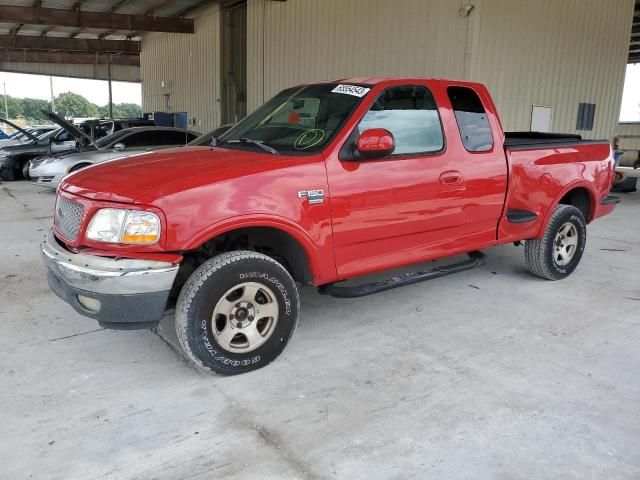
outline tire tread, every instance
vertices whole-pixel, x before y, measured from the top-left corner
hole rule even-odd
[[[194,297],[207,279],[223,268],[239,261],[247,260],[270,263],[281,269],[283,274],[290,277],[286,269],[277,261],[266,255],[251,251],[238,250],[224,253],[207,260],[191,275],[183,287],[178,298],[175,314],[175,323],[177,338],[186,356],[200,369],[209,372],[219,373],[203,363],[192,350],[188,341],[188,317],[187,313],[191,307]],[[298,324],[297,318],[287,340],[291,338]],[[297,306],[299,312],[299,296],[295,295]],[[227,374],[238,373],[231,370]]]

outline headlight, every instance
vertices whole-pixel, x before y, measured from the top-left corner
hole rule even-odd
[[[0,150],[0,157],[6,157],[8,156],[8,152],[4,150]]]
[[[98,210],[94,215],[88,227],[86,234],[87,238],[98,242],[132,244],[141,244],[148,245],[156,243],[159,239],[161,229],[159,217],[155,214],[147,211],[106,208]]]

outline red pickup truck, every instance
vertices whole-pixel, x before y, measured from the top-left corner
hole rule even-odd
[[[525,242],[525,260],[533,275],[556,281],[571,274],[581,259],[586,239],[586,223],[612,211],[618,199],[609,195],[614,165],[609,142],[582,140],[580,136],[533,133],[504,133],[488,90],[478,83],[418,78],[352,78],[332,82],[314,83],[286,89],[220,136],[203,136],[194,146],[158,151],[90,167],[68,176],[58,188],[53,228],[41,247],[51,289],[77,311],[111,328],[149,328],[174,308],[177,336],[187,356],[198,366],[222,374],[236,374],[265,366],[281,353],[295,329],[300,311],[298,285],[316,285],[322,293],[342,297],[360,296],[472,268],[485,262],[481,249],[500,244]],[[340,282],[375,272],[466,253],[467,259],[431,270],[396,275],[384,281],[347,286]]]

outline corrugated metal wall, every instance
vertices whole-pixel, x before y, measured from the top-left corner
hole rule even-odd
[[[363,75],[411,75],[462,78],[486,83],[492,92],[506,130],[529,130],[532,104],[550,105],[554,107],[553,131],[575,132],[579,102],[596,103],[594,130],[578,132],[589,138],[612,138],[616,130],[622,90],[634,0],[288,0],[284,2],[265,0],[248,0],[248,111],[254,109],[280,89],[300,82]],[[196,34],[153,34],[144,36],[141,55],[144,111],[165,110],[163,93],[170,93],[170,111],[185,110],[196,119],[195,129],[206,130],[220,124],[220,22],[218,7],[214,5],[196,18]],[[475,7],[467,18],[459,8],[471,4]],[[159,84],[163,80],[168,84],[163,90]]]
[[[26,73],[69,77],[105,80],[108,78],[106,65],[66,64],[34,63],[12,62],[0,62],[0,70],[10,72]],[[140,68],[136,66],[118,65],[112,65],[111,69],[113,81],[119,81],[140,82]]]
[[[200,14],[195,20],[195,34],[174,34],[168,33],[148,34],[143,37],[141,54],[142,106],[144,112],[163,111],[170,112],[187,111],[189,119],[189,128],[202,132],[209,131],[220,124],[220,61],[219,38],[220,26],[219,7],[215,5]]]
[[[249,0],[248,25],[248,79],[249,111],[253,110],[265,100],[284,87],[301,82],[332,79],[349,76],[401,75],[443,76],[461,78],[464,74],[467,21],[457,13],[462,3],[455,0],[290,0],[283,2],[264,0]]]
[[[507,130],[530,130],[532,104],[554,106],[553,131],[575,132],[579,102],[596,103],[594,130],[578,132],[589,138],[612,138],[617,124],[634,0],[395,0],[289,0],[283,3],[264,0],[249,0],[249,110],[254,109],[264,100],[283,87],[303,81],[361,75],[414,75],[462,78],[486,83],[492,92]],[[461,15],[460,8],[469,4],[475,6],[468,17]]]
[[[476,60],[469,72],[469,78],[485,83],[489,87],[500,112],[505,128],[509,130],[529,130],[532,104],[554,106],[553,131],[581,133],[586,138],[612,138],[618,122],[634,0],[480,0],[475,18],[480,20]],[[596,103],[594,130],[575,132],[579,102]]]

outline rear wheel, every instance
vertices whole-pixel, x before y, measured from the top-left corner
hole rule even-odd
[[[176,310],[176,330],[179,341],[185,353],[197,366],[220,374],[229,375],[247,372],[267,365],[281,353],[295,330],[299,314],[299,298],[295,283],[285,268],[270,257],[251,251],[234,251],[217,256],[202,264],[188,279],[180,293]]]
[[[525,257],[528,268],[536,276],[551,280],[559,280],[567,277],[575,270],[581,259],[586,243],[586,223],[582,212],[576,207],[569,205],[559,205],[554,212],[541,239],[529,240],[525,242]]]

